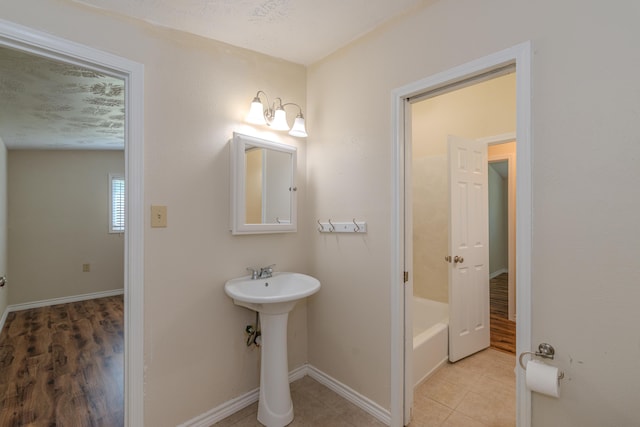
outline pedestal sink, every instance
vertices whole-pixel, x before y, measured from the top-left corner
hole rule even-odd
[[[249,276],[233,279],[226,282],[225,291],[235,304],[251,309],[260,313],[262,340],[260,384],[258,415],[257,420],[268,427],[281,427],[290,423],[294,416],[288,380],[287,341],[287,325],[288,315],[298,301],[317,292],[320,288],[320,282],[315,278],[300,273],[278,272],[267,278],[253,279]]]

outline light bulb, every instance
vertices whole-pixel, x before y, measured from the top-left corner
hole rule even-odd
[[[264,116],[264,110],[263,105],[258,97],[255,97],[251,104],[250,110],[245,120],[249,123],[260,125],[266,125],[267,123]]]
[[[270,124],[272,129],[280,131],[285,131],[290,129],[286,119],[286,114],[283,108],[279,108],[275,110],[273,121]]]
[[[305,120],[302,116],[301,114],[296,117],[293,127],[289,133],[289,134],[296,137],[307,137],[308,135],[306,131],[305,124]]]

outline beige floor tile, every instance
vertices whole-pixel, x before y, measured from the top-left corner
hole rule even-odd
[[[515,377],[511,384],[506,383],[489,375],[487,375],[482,377],[479,381],[470,386],[470,389],[480,394],[487,395],[498,395],[505,399],[511,399],[515,401]]]
[[[434,426],[476,426],[511,427],[515,425],[515,376],[514,371],[515,359],[513,355],[492,349],[487,349],[455,363],[445,365],[428,380],[416,388],[414,399],[414,420],[411,427]],[[422,401],[426,404],[430,401],[447,406],[452,411],[443,423],[438,416],[429,423],[422,423],[419,416],[427,417],[420,409]]]
[[[494,425],[499,418],[501,420],[504,406],[502,397],[498,395],[488,395],[480,394],[474,391],[469,391],[456,409],[456,411],[482,423],[488,425]]]
[[[486,350],[487,354],[492,360],[497,361],[513,362],[515,359],[515,355],[513,354],[491,348],[490,348]]]
[[[489,349],[478,353],[455,364],[447,364],[415,390],[414,411],[410,427],[515,427],[515,375],[513,374],[514,356],[494,350]],[[305,377],[290,384],[291,388],[295,417],[289,427],[382,427],[384,424],[326,387],[306,375]],[[257,420],[257,402],[214,425],[218,427],[263,427]]]
[[[236,425],[239,421],[244,419],[251,415],[256,419],[257,415],[258,403],[256,402],[231,415],[218,423],[214,424],[215,427],[228,427]]]
[[[473,366],[464,366],[450,363],[443,366],[432,376],[432,380],[445,380],[457,384],[469,386],[480,379],[484,373],[484,368]]]
[[[492,348],[488,348],[469,357],[458,362],[457,363],[469,361],[471,363],[480,364],[484,367],[493,366],[506,366],[511,368],[512,371],[516,364],[515,356],[512,354],[496,350]]]
[[[327,389],[327,388],[309,376],[304,376],[303,378],[295,381],[290,384],[290,389],[292,394],[299,391],[308,392],[312,394],[316,394],[323,390]]]
[[[421,385],[416,391],[414,395],[414,406],[420,406],[422,398],[427,398],[444,405],[452,409],[456,408],[470,389],[471,385],[461,384],[453,382],[434,376],[434,377]]]
[[[507,364],[503,365],[498,365],[488,368],[485,374],[493,378],[502,382],[507,386],[515,387],[516,376],[515,373],[515,366],[511,364]]]
[[[250,414],[238,420],[231,424],[229,424],[229,426],[238,427],[263,427],[263,425],[257,421],[257,413],[253,414]],[[220,424],[215,424],[216,427]]]
[[[356,406],[336,393],[330,389],[326,387],[322,386],[322,388],[314,391],[314,396],[325,405],[330,408],[335,412],[339,414],[357,409],[360,410]]]
[[[516,427],[516,420],[515,407],[513,411],[506,411],[500,412],[494,421],[494,423],[491,427]]]
[[[484,424],[467,416],[456,411],[454,411],[444,422],[441,427],[488,427]]]
[[[315,397],[309,393],[298,393],[292,394],[292,398],[294,409],[294,416],[300,420],[303,420],[312,424],[317,419],[331,415],[337,414]]]
[[[352,427],[352,424],[343,419],[337,414],[325,414],[318,417],[312,421],[308,421],[304,419],[296,417],[291,424],[286,427]]]
[[[349,423],[349,425],[356,427],[386,427],[386,425],[367,413],[360,409],[356,408],[358,410],[344,412],[338,415],[340,418]]]
[[[473,355],[460,360],[454,363],[456,365],[465,368],[467,367],[482,368],[484,369],[494,365],[495,361],[492,356],[493,354],[489,351],[492,349],[486,349]]]
[[[414,403],[414,407],[410,427],[436,427],[441,425],[453,411],[452,409],[431,399],[423,398],[418,402]]]

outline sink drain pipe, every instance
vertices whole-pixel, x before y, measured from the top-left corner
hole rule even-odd
[[[245,331],[248,335],[246,343],[247,347],[254,345],[259,348],[261,344],[261,334],[259,317],[259,313],[256,311],[256,319],[255,328],[251,325],[246,325]]]

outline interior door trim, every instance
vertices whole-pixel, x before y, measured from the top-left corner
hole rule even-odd
[[[402,281],[404,268],[405,226],[404,219],[405,193],[405,110],[404,105],[407,100],[431,89],[464,80],[511,63],[516,64],[516,138],[518,142],[516,147],[517,169],[517,214],[516,275],[518,321],[516,325],[516,349],[517,355],[531,348],[531,275],[532,231],[532,198],[531,179],[532,157],[531,114],[531,42],[527,41],[509,48],[411,83],[392,91],[392,164],[391,249],[390,288],[391,332],[390,407],[392,427],[401,427],[405,422],[404,348],[405,344],[405,290]],[[518,369],[516,377],[516,421],[518,427],[531,427],[531,392],[526,388],[524,371]],[[406,309],[412,310],[409,304]]]
[[[102,51],[4,20],[0,20],[0,45],[60,61],[75,64],[121,78],[125,81],[125,175],[127,184],[124,279],[125,307],[125,370],[124,374],[125,426],[143,426],[144,396],[143,392],[144,380],[144,309],[143,305],[144,289],[144,253],[143,158],[144,152],[143,139],[144,119],[143,110],[144,88],[144,68],[142,64]]]

